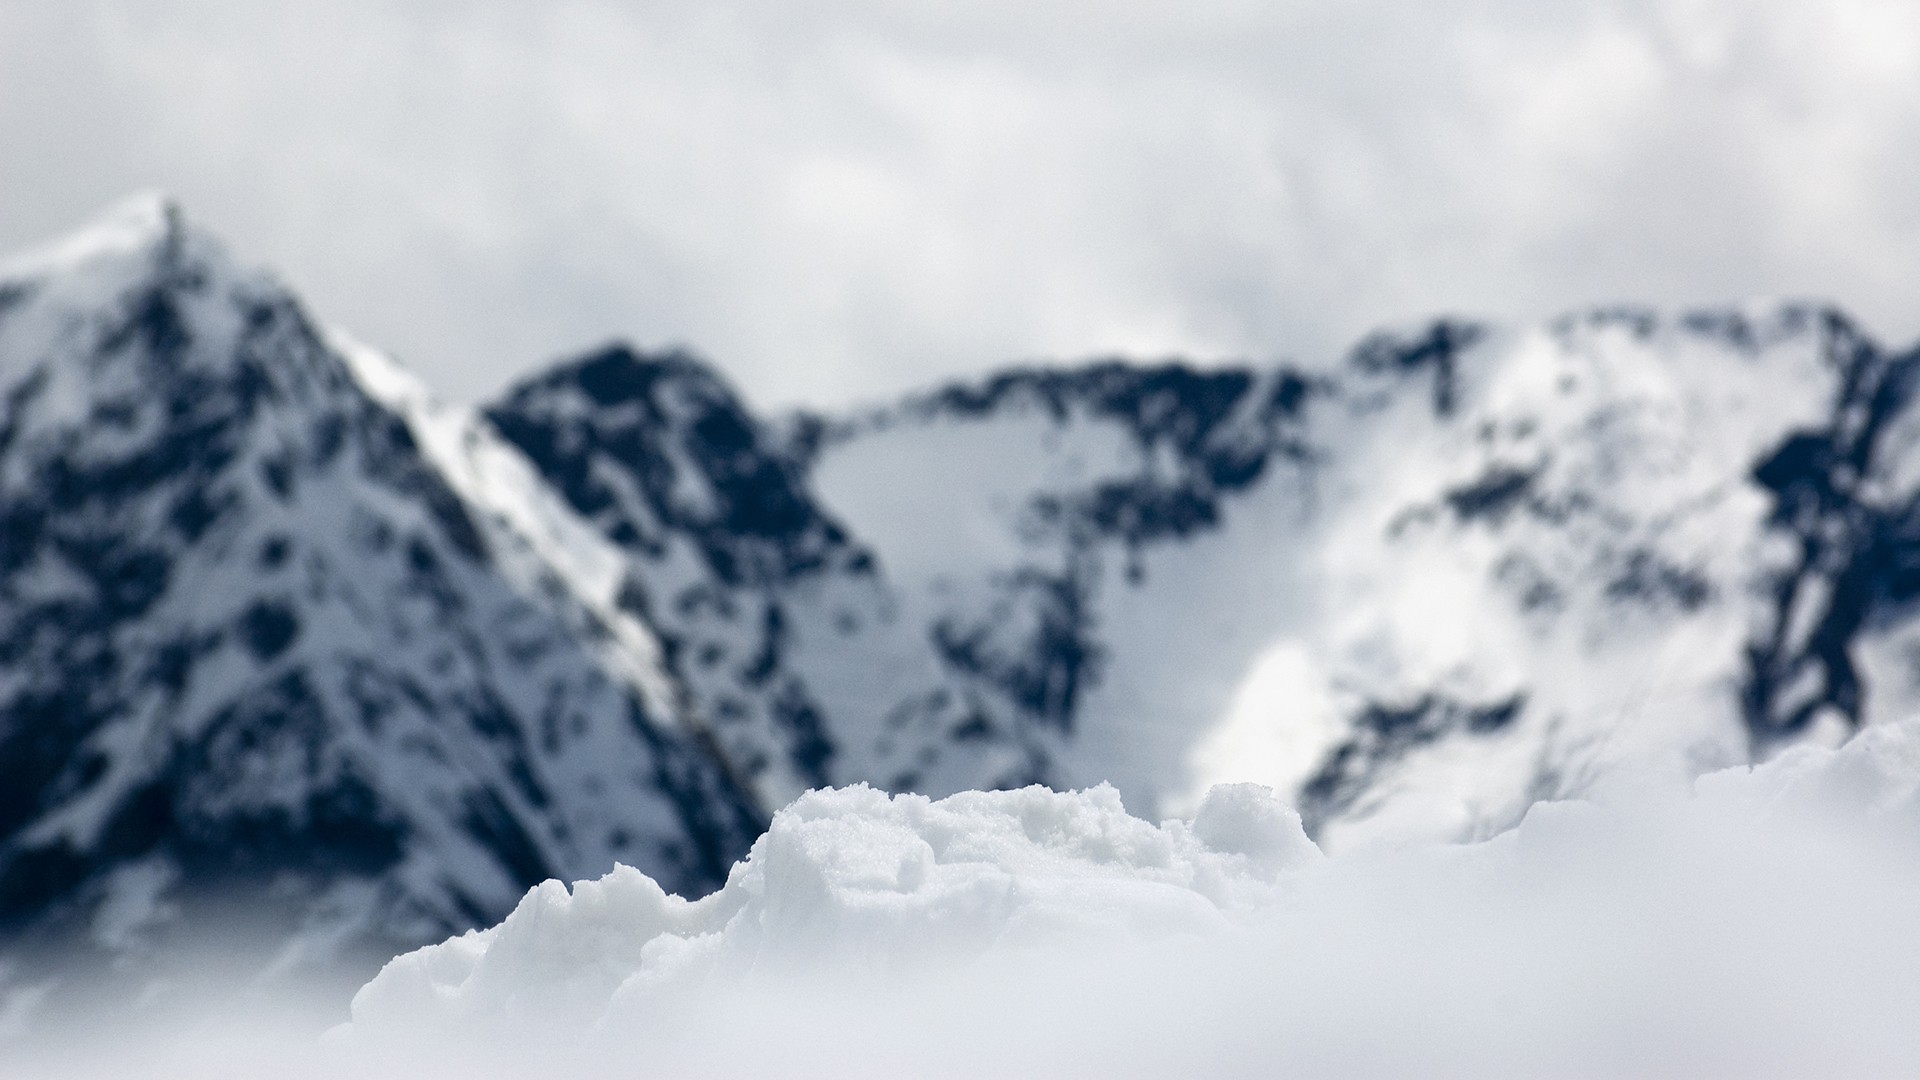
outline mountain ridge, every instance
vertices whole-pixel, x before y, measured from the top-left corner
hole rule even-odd
[[[810,788],[859,783],[938,796],[973,788],[1115,784],[1135,814],[1185,813],[1212,780],[1258,780],[1281,792],[1329,847],[1482,836],[1624,764],[1690,770],[1754,759],[1800,739],[1831,740],[1920,703],[1920,410],[1913,407],[1920,352],[1883,349],[1833,306],[1781,303],[1678,314],[1603,307],[1530,328],[1446,318],[1368,337],[1332,367],[1112,360],[1009,368],[842,414],[759,415],[696,354],[607,344],[533,374],[481,408],[447,405],[378,351],[312,321],[286,287],[233,261],[164,199],[144,196],[66,240],[0,268],[0,911],[16,942],[57,929],[109,958],[150,953],[225,887],[276,900],[279,936],[304,957],[373,940],[376,954],[492,921],[545,877],[594,877],[620,859],[689,894],[717,887],[772,811]]]
[[[18,300],[0,315],[0,351],[9,380],[0,456],[10,538],[0,574],[0,748],[10,796],[0,838],[0,903],[14,931],[120,951],[150,930],[157,941],[201,892],[237,890],[279,910],[280,931],[309,941],[421,942],[491,919],[539,878],[599,872],[617,850],[690,891],[718,884],[761,818],[644,682],[611,668],[590,646],[597,617],[556,570],[542,593],[500,570],[514,526],[485,516],[423,451],[411,421],[368,393],[351,365],[271,278],[238,269],[168,203],[145,199],[7,281]]]

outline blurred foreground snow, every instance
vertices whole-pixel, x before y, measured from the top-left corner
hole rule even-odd
[[[1408,847],[1321,858],[1292,813],[1257,786],[1216,787],[1192,821],[1153,825],[1126,815],[1114,791],[966,793],[938,801],[859,788],[810,793],[781,813],[719,893],[688,903],[628,869],[566,889],[552,882],[530,892],[506,922],[396,959],[353,1000],[352,1020],[321,1039],[154,1035],[86,1058],[102,1074],[226,1075],[1107,1076],[1867,1076],[1920,1074],[1920,939],[1911,922],[1920,900],[1920,725],[1872,727],[1838,750],[1800,746],[1759,767],[1710,774],[1685,791],[1650,777],[1615,775],[1590,802],[1539,804],[1518,828],[1480,844]],[[69,1075],[85,1067],[74,1056],[37,1062],[44,1075]]]

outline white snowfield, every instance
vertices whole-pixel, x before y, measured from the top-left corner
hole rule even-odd
[[[1483,843],[1387,848],[1323,859],[1290,810],[1255,785],[1215,787],[1192,820],[1151,824],[1126,815],[1114,791],[965,793],[937,801],[858,788],[809,793],[780,814],[719,893],[688,903],[627,868],[569,890],[552,881],[530,892],[503,924],[397,958],[353,1000],[353,1021],[328,1035],[326,1060],[345,1073],[628,1076],[1920,1076],[1920,980],[1920,725],[1871,727],[1838,750],[1802,745],[1761,766],[1709,774],[1687,790],[1659,777],[1615,774],[1591,801],[1538,804],[1518,827]]]

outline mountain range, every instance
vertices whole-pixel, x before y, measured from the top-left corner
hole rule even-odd
[[[0,264],[0,922],[13,979],[82,953],[123,968],[190,943],[249,936],[281,970],[377,959],[499,918],[540,880],[593,877],[624,861],[683,894],[716,889],[774,810],[810,788],[856,784],[942,796],[962,789],[1113,782],[1135,814],[1185,814],[1212,781],[1259,780],[1295,804],[1323,847],[1480,837],[1511,827],[1534,801],[1579,795],[1626,768],[1703,770],[1911,714],[1920,695],[1920,424],[1914,351],[1888,350],[1832,306],[1774,302],[1676,314],[1612,307],[1518,328],[1448,318],[1368,337],[1344,357],[1298,364],[1104,361],[1019,366],[868,408],[761,416],[699,356],[609,344],[550,367],[478,409],[443,403],[384,355],[315,318],[283,283],[238,261],[165,198],[137,197],[53,245]]]

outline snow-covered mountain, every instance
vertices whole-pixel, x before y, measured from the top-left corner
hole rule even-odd
[[[0,910],[14,944],[85,938],[116,955],[232,918],[232,896],[280,938],[388,949],[494,921],[540,879],[597,876],[621,860],[689,894],[716,888],[774,810],[808,788],[857,783],[940,796],[970,788],[1113,783],[1133,814],[1187,813],[1212,782],[1254,779],[1281,792],[1324,846],[1484,836],[1624,764],[1696,771],[1908,714],[1920,696],[1920,502],[1916,354],[1885,351],[1835,310],[1790,304],[1675,316],[1610,309],[1525,329],[1446,321],[1370,338],[1337,364],[1203,367],[1179,361],[1022,367],[845,415],[760,416],[698,357],[611,345],[534,376],[480,412],[442,404],[377,352],[315,325],[280,284],[236,265],[164,201],[145,199],[0,272]]]
[[[612,605],[619,563],[553,506],[524,463],[470,416],[431,407],[375,354],[318,330],[283,286],[235,264],[163,199],[135,199],[61,245],[7,264],[0,280],[0,917],[18,946],[89,941],[111,952],[144,949],[172,934],[257,932],[317,949],[417,944],[495,918],[540,879],[603,873],[617,858],[695,892],[715,886],[764,821],[685,715],[650,631]]]
[[[1830,741],[1875,717],[1906,715],[1916,692],[1904,601],[1913,590],[1911,355],[1886,352],[1831,308],[1777,304],[1667,317],[1638,310],[1593,311],[1538,328],[1504,329],[1448,320],[1368,339],[1339,365],[1308,370],[1111,362],[1017,369],[848,415],[756,419],[712,371],[691,358],[610,348],[528,382],[487,415],[634,564],[633,606],[675,643],[669,653],[732,761],[774,807],[808,784],[867,782],[937,795],[1034,779],[1063,788],[1112,781],[1140,813],[1186,811],[1210,782],[1256,779],[1289,793],[1322,843],[1482,835],[1506,827],[1535,799],[1572,794],[1619,764],[1692,770],[1744,760],[1809,733]]]
[[[1648,311],[1598,311],[1527,330],[1446,321],[1373,337],[1322,373],[1110,364],[1012,372],[855,418],[803,427],[819,494],[874,551],[900,599],[948,662],[1009,686],[1047,687],[1026,719],[1068,733],[1048,778],[1059,785],[1114,781],[1140,813],[1186,810],[1210,782],[1257,779],[1289,794],[1321,842],[1483,835],[1511,824],[1532,800],[1569,794],[1621,762],[1695,769],[1744,759],[1810,733],[1832,740],[1873,719],[1905,716],[1915,704],[1916,468],[1913,355],[1886,352],[1833,309],[1786,304],[1664,318]]]
[[[1186,748],[1218,718],[1251,653],[1268,642],[1293,590],[1302,517],[1311,509],[1300,485],[1310,461],[1308,417],[1332,384],[1291,370],[1197,369],[1178,362],[1135,366],[1113,360],[1070,369],[1014,369],[973,385],[949,386],[893,406],[838,420],[804,419],[792,426],[794,443],[826,501],[872,546],[902,609],[954,681],[967,689],[985,726],[1021,732],[1046,751],[1035,766],[1056,787],[1113,781],[1139,811],[1150,813],[1189,783]]]

